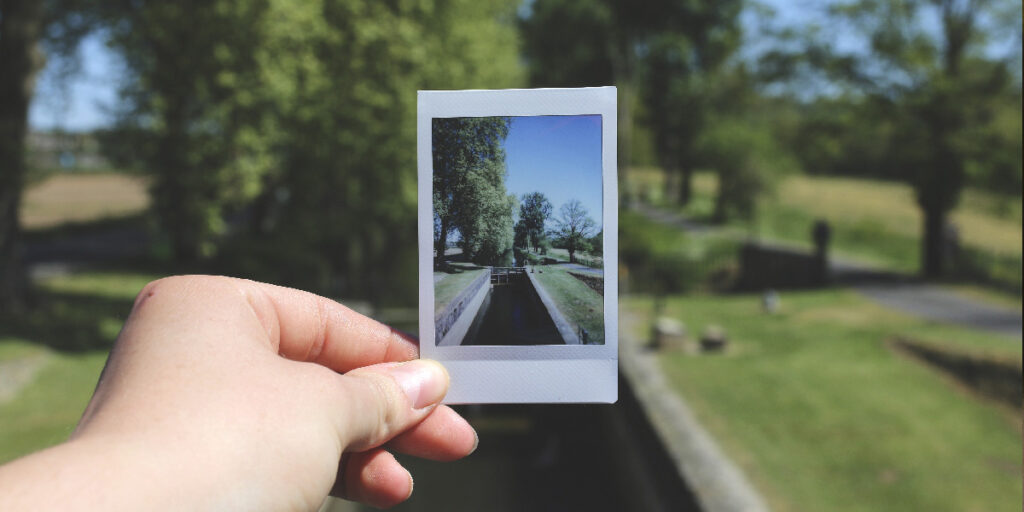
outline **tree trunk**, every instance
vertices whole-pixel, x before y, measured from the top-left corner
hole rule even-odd
[[[924,234],[922,250],[922,267],[925,278],[937,278],[944,275],[946,266],[944,244],[944,227],[947,213],[941,209],[924,209]]]
[[[687,206],[692,197],[692,169],[686,165],[680,166],[680,180],[678,196],[678,201],[680,206]]]
[[[38,46],[43,24],[42,2],[35,0],[0,0],[0,93],[0,309],[7,309],[24,304],[27,288],[27,277],[21,255],[21,240],[19,212],[26,171],[25,150],[28,106],[34,89],[35,76],[43,61]]]
[[[632,77],[628,76],[618,81],[618,111],[617,116],[619,141],[617,159],[618,173],[618,183],[621,198],[624,192],[629,193],[627,178],[631,159],[632,123]],[[630,205],[633,198],[625,196],[625,203]]]
[[[437,258],[436,256],[434,267],[438,268],[443,265],[446,248],[446,241],[448,234],[448,227],[446,221],[441,221],[439,232],[440,238],[436,242]]]

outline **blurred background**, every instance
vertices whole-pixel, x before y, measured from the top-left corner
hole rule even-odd
[[[620,278],[623,373],[616,406],[488,406],[461,408],[481,433],[480,451],[465,461],[447,464],[408,461],[419,485],[405,510],[729,510],[730,503],[709,497],[719,484],[774,510],[1016,510],[1022,502],[1021,389],[1021,3],[1013,0],[706,1],[542,0],[184,0],[0,0],[0,463],[66,439],[84,407],[136,292],[152,278],[183,272],[221,273],[307,289],[414,333],[417,329],[415,90],[616,85],[619,93]],[[694,474],[681,445],[694,431],[706,432],[719,462],[738,471],[741,486]]]

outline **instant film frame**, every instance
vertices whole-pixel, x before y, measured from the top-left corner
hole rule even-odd
[[[617,133],[616,89],[611,87],[572,89],[419,91],[417,129],[419,276],[419,324],[421,357],[440,360],[450,372],[451,386],[445,403],[614,403],[617,399],[618,314],[617,287],[617,238],[618,210],[616,137]],[[504,117],[517,118],[531,116],[600,116],[601,194],[600,226],[602,230],[603,280],[603,286],[604,343],[600,345],[580,344],[511,346],[507,345],[438,345],[437,334],[442,331],[435,320],[435,220],[433,208],[434,169],[432,132],[435,119]],[[567,341],[572,336],[559,326]],[[489,266],[490,277],[497,270]],[[556,213],[560,205],[552,205]]]

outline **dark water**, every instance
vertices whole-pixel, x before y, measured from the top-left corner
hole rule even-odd
[[[555,325],[528,278],[524,275],[515,277],[511,283],[495,284],[489,292],[463,342],[464,345],[548,345],[564,343]]]

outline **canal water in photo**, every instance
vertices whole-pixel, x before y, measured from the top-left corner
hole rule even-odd
[[[463,345],[542,345],[565,344],[531,281],[525,273],[510,275],[507,280],[493,284],[463,341]]]

